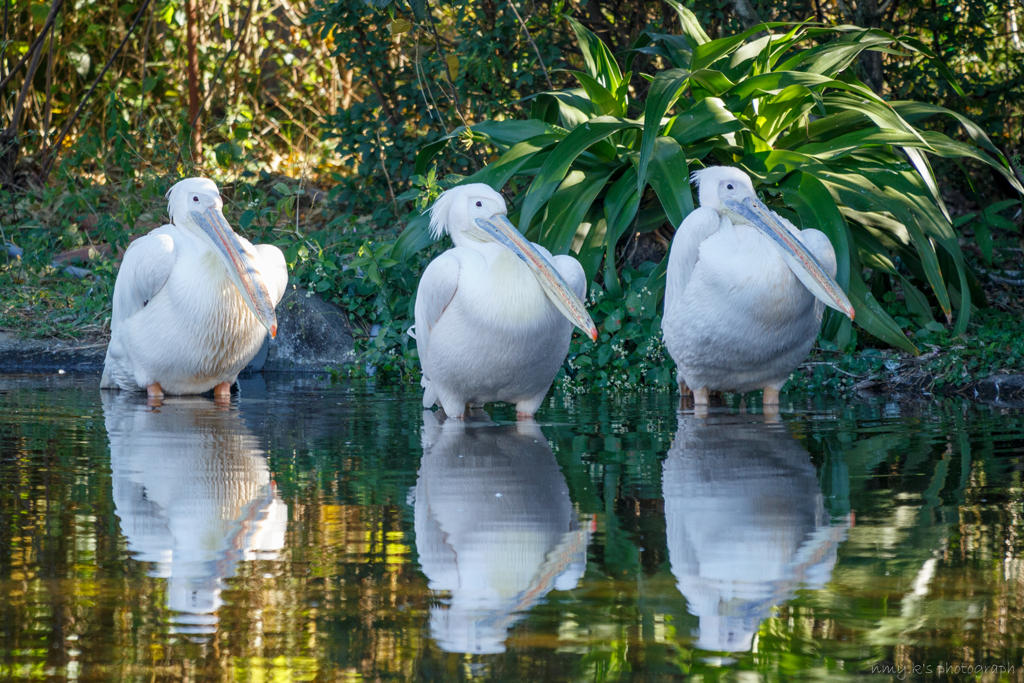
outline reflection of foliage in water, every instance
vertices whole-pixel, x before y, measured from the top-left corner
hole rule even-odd
[[[686,672],[717,681],[740,669],[755,671],[771,681],[801,675],[840,676],[870,670],[872,663],[920,664],[963,661],[1021,664],[1018,640],[1024,628],[1020,591],[1021,512],[1019,462],[1024,422],[1019,414],[950,401],[931,406],[802,404],[794,408],[831,411],[783,416],[788,430],[811,455],[830,516],[856,518],[826,589],[800,592],[761,623],[756,654],[734,654],[735,663],[718,668],[692,647],[696,619],[688,615],[669,568],[661,493],[662,461],[676,434],[675,405],[666,394],[603,398],[559,394],[542,408],[545,429],[582,521],[595,523],[586,575],[576,591],[552,593],[511,629],[507,655],[469,659],[440,652],[426,635],[430,596],[415,561],[409,491],[419,464],[420,409],[413,395],[375,394],[370,388],[291,387],[285,402],[271,382],[269,402],[247,389],[241,417],[264,444],[279,496],[289,505],[291,516],[282,560],[241,563],[224,596],[216,642],[194,643],[168,634],[163,580],[146,577],[146,568],[129,559],[114,514],[102,413],[94,389],[48,391],[15,387],[5,380],[0,396],[0,676],[26,677],[53,669],[57,677],[180,679],[290,677],[301,681],[362,676],[382,680],[622,680]],[[506,407],[491,411],[500,422],[514,417]]]

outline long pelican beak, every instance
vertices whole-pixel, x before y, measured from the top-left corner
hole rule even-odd
[[[533,244],[522,235],[503,214],[496,214],[488,219],[476,218],[475,225],[492,239],[508,248],[527,264],[551,301],[562,314],[595,342],[598,335],[596,327],[584,305],[545,256],[536,249]]]
[[[756,198],[747,196],[741,202],[731,199],[722,200],[726,208],[742,217],[772,240],[787,264],[804,286],[817,298],[828,306],[846,315],[850,320],[854,320],[854,310],[850,301],[833,277],[826,273],[815,257],[806,249],[800,240],[781,223],[770,209]]]
[[[214,205],[202,212],[190,211],[188,216],[214,243],[231,279],[248,307],[259,321],[267,328],[272,338],[276,337],[277,327],[276,315],[271,298],[257,266],[227,222],[220,209]]]

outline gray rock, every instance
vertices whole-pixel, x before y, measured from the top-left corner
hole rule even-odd
[[[102,369],[107,343],[106,339],[96,342],[67,342],[52,340],[43,340],[23,339],[8,333],[0,332],[0,372],[54,372],[60,370],[68,372],[95,372]]]
[[[976,400],[998,406],[1019,406],[1024,404],[1024,375],[1018,374],[997,374],[968,384],[967,386],[956,391],[958,395],[967,396]]]
[[[275,339],[266,339],[263,346],[246,370],[268,372],[323,372],[326,367],[338,367],[355,361],[354,342],[345,312],[336,306],[325,301],[319,296],[296,288],[288,290],[277,308],[278,332]]]

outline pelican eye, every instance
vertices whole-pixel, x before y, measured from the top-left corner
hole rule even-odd
[[[727,187],[728,190],[733,190],[734,188],[733,184],[728,184]]]
[[[477,201],[476,203],[476,207],[482,207],[482,203],[481,201]]]
[[[193,201],[195,202],[199,202],[199,200],[198,196],[193,196]],[[731,190],[731,185],[730,188]]]

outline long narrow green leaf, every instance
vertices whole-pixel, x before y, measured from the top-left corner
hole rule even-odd
[[[469,129],[469,133],[477,140],[490,142],[503,151],[522,141],[544,134],[567,134],[563,129],[536,119],[518,120],[509,119],[501,121],[484,121],[474,125]],[[430,160],[452,140],[467,134],[466,126],[460,126],[450,133],[422,147],[416,157],[415,172],[421,175],[427,173]]]
[[[689,69],[692,59],[692,44],[687,38],[683,36],[663,34],[651,32],[647,32],[648,37],[664,52],[673,68]]]
[[[661,130],[662,117],[670,109],[685,89],[689,81],[689,72],[682,69],[669,69],[658,73],[648,92],[644,121],[643,136],[641,144],[637,176],[637,191],[642,194],[646,183],[647,171],[656,140]]]
[[[853,64],[863,51],[868,50],[883,51],[889,53],[902,54],[895,50],[881,49],[895,42],[895,38],[872,34],[867,29],[861,34],[849,34],[836,41],[830,41],[800,52],[776,67],[780,71],[797,69],[799,66],[804,71],[833,77]]]
[[[577,254],[577,259],[583,267],[589,284],[593,281],[600,267],[605,251],[605,239],[607,232],[607,222],[603,215],[603,209],[594,203],[584,220],[592,225],[587,233],[586,237]]]
[[[538,101],[545,101],[556,108],[558,115],[558,119],[565,130],[570,130],[596,116],[596,107],[582,88],[554,92],[542,93],[537,96]]]
[[[719,71],[706,69],[702,69],[691,73],[690,77],[691,83],[697,85],[704,91],[703,96],[712,96],[716,97],[729,90],[736,85]],[[694,92],[695,97],[701,93]]]
[[[801,85],[792,85],[782,90],[767,101],[762,100],[757,119],[758,124],[757,129],[760,136],[770,143],[793,123],[804,116],[816,106],[815,92]]]
[[[904,203],[909,209],[909,213],[921,226],[924,232],[942,247],[943,251],[936,254],[940,271],[944,276],[951,300],[958,310],[954,334],[962,334],[966,329],[971,311],[970,273],[963,256],[957,237],[945,215],[939,211],[921,177],[911,172],[885,173],[869,170],[863,174],[878,185],[884,182],[886,194],[893,199]],[[955,287],[964,293],[960,305],[953,300],[952,290]],[[929,259],[924,259],[923,264],[928,272]],[[949,316],[950,308],[943,306],[944,310]]]
[[[551,196],[563,180],[569,168],[580,154],[590,146],[618,131],[630,128],[642,128],[638,122],[612,117],[597,117],[571,131],[558,145],[549,159],[541,168],[528,190],[524,199],[519,229],[525,234],[538,211]]]
[[[621,295],[621,286],[618,279],[615,249],[620,238],[633,222],[639,206],[640,195],[636,188],[636,168],[630,167],[610,188],[604,200],[604,206],[607,228],[603,244],[605,251],[605,270],[604,280],[606,290],[615,295]]]
[[[783,22],[770,22],[756,25],[739,34],[706,42],[694,48],[693,59],[691,67],[693,71],[710,67],[718,60],[738,49],[746,39],[755,34],[775,28],[792,26],[794,24]]]
[[[666,126],[665,134],[674,138],[682,147],[700,140],[736,132],[745,128],[744,124],[727,108],[721,99],[714,97],[707,97],[686,110],[672,118]]]
[[[676,0],[665,0],[666,4],[673,8],[678,16],[683,34],[687,37],[691,44],[696,45],[701,45],[711,41],[710,37],[704,31],[695,15],[688,9]]]
[[[905,335],[902,330],[874,298],[864,282],[859,276],[851,278],[850,287],[848,293],[855,310],[855,323],[873,336],[891,345],[905,350],[915,355],[919,355],[919,350]]]
[[[915,168],[927,187],[932,199],[939,208],[947,222],[952,223],[952,218],[941,196],[938,186],[937,179],[927,158],[922,151],[913,147],[905,147],[902,149]]]
[[[677,228],[694,209],[692,194],[689,183],[689,171],[686,157],[679,145],[674,139],[662,136],[656,140],[649,170],[650,183],[657,195],[671,225]]]
[[[833,172],[817,178],[838,193],[842,201],[856,210],[867,211],[883,210],[892,213],[903,224],[922,261],[928,281],[937,297],[942,308],[948,316],[951,312],[951,305],[934,248],[922,231],[917,219],[904,202],[905,198],[894,192],[890,193],[880,188],[863,175],[852,173],[839,173]]]
[[[583,54],[587,72],[610,91],[615,92],[622,80],[622,73],[609,48],[593,33],[573,18],[569,16],[568,21],[577,37],[580,49]]]
[[[539,242],[554,254],[567,254],[583,218],[615,169],[612,165],[603,172],[587,173],[580,171],[570,171],[547,203],[547,211],[542,226]]]
[[[586,73],[575,71],[566,71],[575,77],[580,83],[595,107],[598,115],[621,116],[625,113],[615,95],[595,79]]]
[[[892,103],[893,108],[907,121],[913,123],[937,114],[950,116],[956,119],[975,143],[998,158],[1002,158],[1002,153],[991,141],[983,129],[967,117],[955,111],[934,104],[912,101],[897,101]]]
[[[877,127],[891,129],[909,134],[917,138],[919,143],[924,144],[925,139],[920,131],[906,121],[892,105],[880,98],[863,85],[846,83],[840,80],[831,80],[831,87],[849,92],[830,92],[823,99],[830,113],[835,109],[846,109],[853,110],[864,116]],[[813,124],[809,128],[815,128]]]

